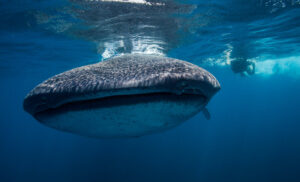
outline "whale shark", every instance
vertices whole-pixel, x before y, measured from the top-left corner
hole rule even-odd
[[[179,125],[191,118],[201,111],[207,111],[206,106],[210,100],[220,89],[220,84],[214,76],[203,68],[188,62],[167,57],[139,54],[126,54],[108,59],[95,64],[88,65],[72,69],[54,76],[41,83],[31,90],[24,99],[23,106],[25,110],[41,123],[55,129],[89,137],[106,138],[138,137],[148,134],[164,131]]]

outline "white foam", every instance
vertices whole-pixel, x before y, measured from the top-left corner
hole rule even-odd
[[[162,6],[166,4],[162,3],[152,3],[148,2],[145,0],[89,0],[87,1],[106,2],[111,2],[126,3],[141,4],[147,5],[150,6],[154,6],[152,5],[158,6]]]
[[[300,56],[294,56],[296,57],[291,57],[275,59],[269,59],[262,61],[257,62],[256,65],[256,74],[258,74],[264,76],[270,76],[276,74],[283,74],[295,77],[300,77]]]
[[[109,41],[102,43],[98,45],[98,52],[102,57],[102,59],[107,59],[118,55],[122,55],[125,53],[149,54],[154,55],[163,56],[165,55],[164,50],[162,46],[162,45],[166,44],[162,41],[156,40],[153,39],[155,38],[148,37],[145,37],[141,38],[127,38],[126,40],[122,39],[117,41]],[[130,44],[130,46],[127,45]],[[124,42],[127,41],[126,43]]]

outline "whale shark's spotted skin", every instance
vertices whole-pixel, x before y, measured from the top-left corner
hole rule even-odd
[[[116,57],[102,62],[73,69],[57,75],[43,82],[33,89],[26,97],[24,101],[24,109],[35,117],[39,121],[51,127],[70,132],[82,135],[96,137],[122,137],[139,136],[164,130],[175,126],[183,122],[202,110],[214,94],[220,89],[220,85],[214,76],[205,70],[197,66],[187,62],[171,58],[137,54]]]

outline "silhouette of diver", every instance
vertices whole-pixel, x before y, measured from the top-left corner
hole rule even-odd
[[[240,73],[242,77],[243,76],[246,76],[246,72],[249,75],[254,75],[255,73],[255,62],[253,61],[248,60],[240,58],[234,60],[233,59],[230,63],[231,68],[234,73]]]

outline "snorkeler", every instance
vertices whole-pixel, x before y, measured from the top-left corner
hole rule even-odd
[[[254,75],[255,73],[255,62],[253,61],[248,60],[241,58],[237,58],[239,59],[232,60],[230,63],[231,68],[234,73],[240,73],[242,77],[243,76],[246,76],[246,72],[249,75]]]

